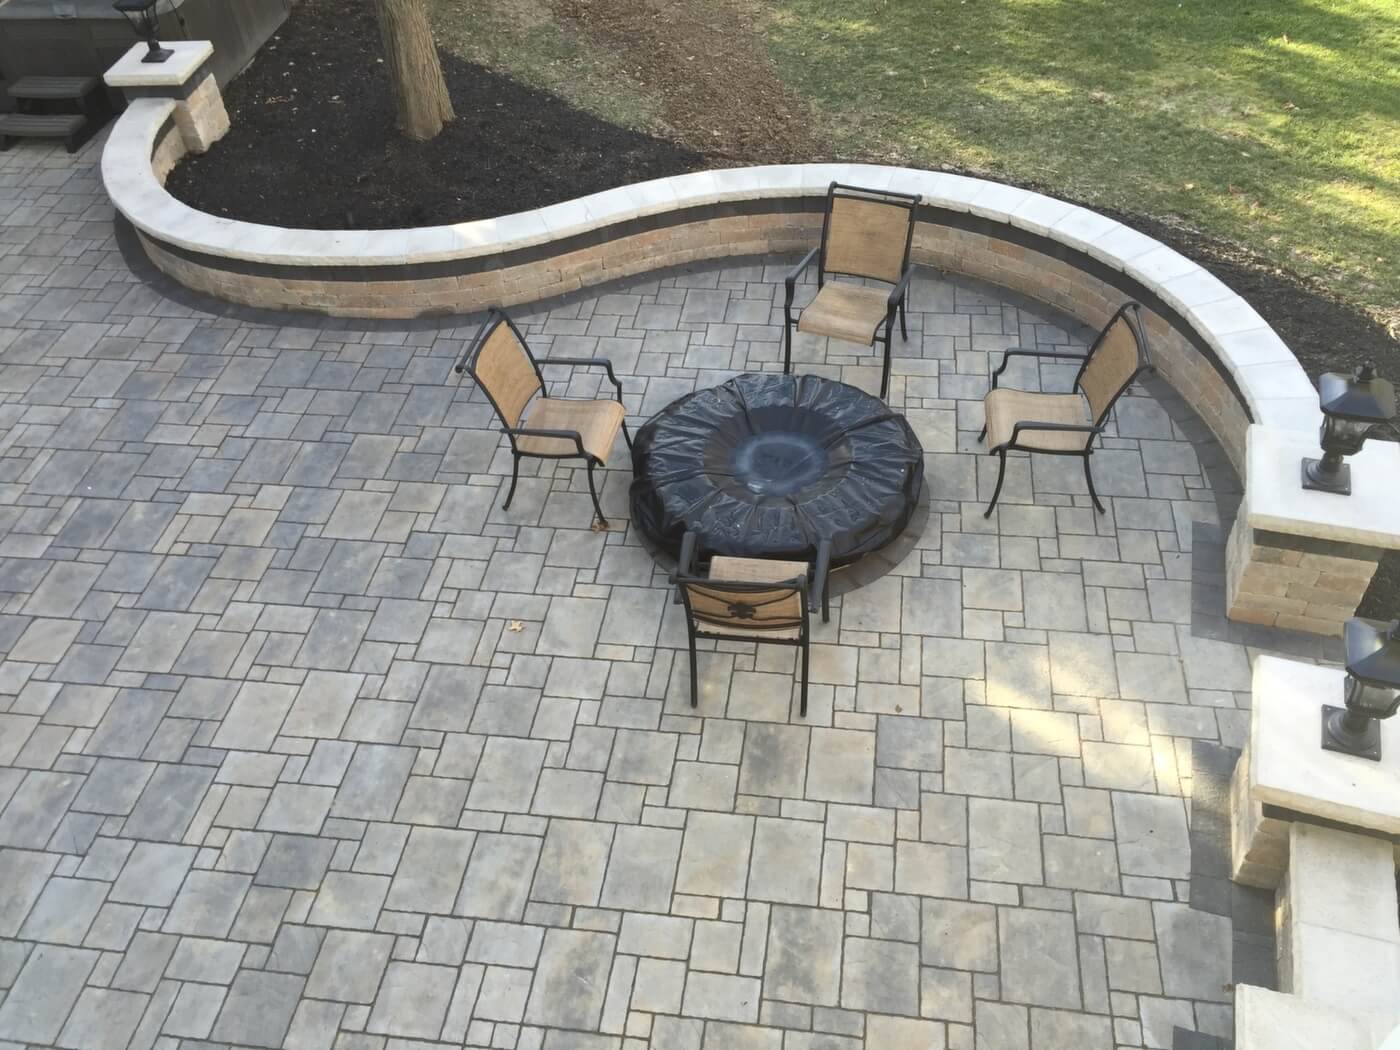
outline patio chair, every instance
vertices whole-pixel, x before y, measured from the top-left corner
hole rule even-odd
[[[793,301],[797,279],[817,259],[818,295],[797,315],[796,330],[873,347],[878,336],[883,341],[883,368],[880,397],[887,399],[891,367],[891,337],[897,313],[903,339],[908,340],[906,313],[909,282],[913,274],[910,257],[918,196],[830,183],[821,241],[785,278],[784,373],[790,373],[794,322]],[[863,278],[894,286],[889,289],[846,281],[827,281],[833,275]]]
[[[492,308],[485,324],[454,369],[459,376],[466,370],[483,390],[510,441],[513,460],[511,483],[502,509],[509,509],[518,481],[519,463],[522,458],[562,459],[577,458],[586,462],[590,492],[600,527],[607,528],[608,522],[601,509],[594,468],[605,466],[619,430],[630,449],[632,440],[626,426],[621,385],[609,360],[598,358],[535,358],[516,324],[500,309]],[[541,365],[603,367],[616,392],[615,399],[566,399],[549,397]]]
[[[1081,455],[1089,494],[1099,514],[1105,510],[1096,493],[1090,463],[1094,441],[1102,432],[1116,402],[1142,373],[1152,369],[1147,339],[1137,302],[1128,302],[1117,310],[1085,354],[1018,349],[1005,350],[1000,366],[991,375],[991,388],[984,401],[985,423],[978,440],[987,439],[989,453],[999,456],[998,476],[992,498],[983,515],[989,517],[997,503],[1004,482],[1007,452],[1014,450],[1055,455]],[[1038,393],[998,387],[998,380],[1014,356],[1075,360],[1081,363],[1070,393]]]
[[[696,644],[698,638],[792,645],[801,650],[800,715],[806,718],[809,674],[809,607],[824,606],[825,570],[819,573],[810,594],[808,583],[809,565],[805,562],[715,556],[711,559],[708,576],[693,575],[697,537],[692,533],[685,533],[674,579],[686,611],[690,669],[690,707],[698,705],[697,655]]]

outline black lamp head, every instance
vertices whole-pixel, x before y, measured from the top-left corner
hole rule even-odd
[[[158,41],[159,19],[156,8],[159,0],[115,0],[112,6],[128,20],[137,36],[148,43],[148,51],[141,61],[148,63],[164,62],[173,54],[172,50],[160,46]]]
[[[1379,761],[1381,756],[1380,721],[1392,717],[1400,708],[1400,619],[1386,624],[1354,617],[1344,626],[1344,641],[1346,674],[1344,698],[1345,710],[1329,706],[1323,708],[1323,748],[1337,751]]]
[[[1350,374],[1325,373],[1319,379],[1319,406],[1325,418],[1319,436],[1324,455],[1321,460],[1304,459],[1302,483],[1304,488],[1346,495],[1350,495],[1350,471],[1341,458],[1359,452],[1373,428],[1394,418],[1396,414],[1395,390],[1392,384],[1378,375],[1374,363],[1367,361]]]

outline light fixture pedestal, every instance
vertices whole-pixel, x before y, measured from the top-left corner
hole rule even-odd
[[[1351,755],[1378,762],[1382,758],[1380,723],[1347,709],[1323,704],[1321,721],[1322,731],[1321,745],[1324,750]]]
[[[1350,496],[1351,492],[1351,473],[1350,466],[1343,462],[1342,454],[1338,452],[1327,452],[1321,459],[1303,458],[1301,465],[1301,484],[1304,489]]]
[[[175,53],[172,49],[160,46],[159,41],[153,38],[148,41],[148,51],[140,61],[145,64],[158,63],[164,63]]]

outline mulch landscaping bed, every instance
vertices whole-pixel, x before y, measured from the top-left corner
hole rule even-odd
[[[732,46],[752,33],[724,34],[711,20],[742,16],[742,4],[716,14],[716,0],[696,6],[697,18],[667,17],[645,0],[552,0],[558,16],[597,45],[622,53],[640,82],[660,97],[664,138],[607,123],[552,96],[444,52],[441,59],[458,118],[430,143],[415,143],[398,134],[376,20],[369,0],[299,0],[283,28],[225,93],[233,130],[207,154],[188,158],[172,172],[166,187],[178,198],[204,211],[249,221],[305,228],[385,228],[454,223],[535,208],[621,185],[715,166],[842,159],[829,156],[812,135],[801,102],[779,83],[764,55]],[[1192,257],[1248,300],[1285,340],[1314,380],[1323,371],[1348,371],[1365,359],[1377,361],[1382,374],[1400,381],[1400,344],[1364,313],[1300,278],[1272,266],[1243,248],[1176,224],[1087,203]],[[1400,615],[1400,552],[1386,557],[1360,611],[1384,619]]]
[[[280,31],[224,94],[233,130],[207,154],[189,157],[171,173],[166,189],[185,202],[209,213],[255,222],[303,228],[393,228],[454,223],[533,209],[619,185],[692,171],[707,166],[701,155],[668,141],[602,121],[550,95],[445,53],[440,57],[458,118],[428,143],[413,142],[398,133],[377,21],[369,0],[300,0]]]

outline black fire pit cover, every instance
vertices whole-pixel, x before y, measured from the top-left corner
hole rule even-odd
[[[889,543],[904,529],[917,504],[923,477],[923,450],[909,423],[881,401],[849,385],[814,376],[743,374],[715,388],[699,390],[672,403],[641,427],[634,444],[631,519],[652,543],[676,557],[685,531],[696,532],[701,551],[739,556],[811,560],[822,537],[832,539],[832,564],[846,564]]]

